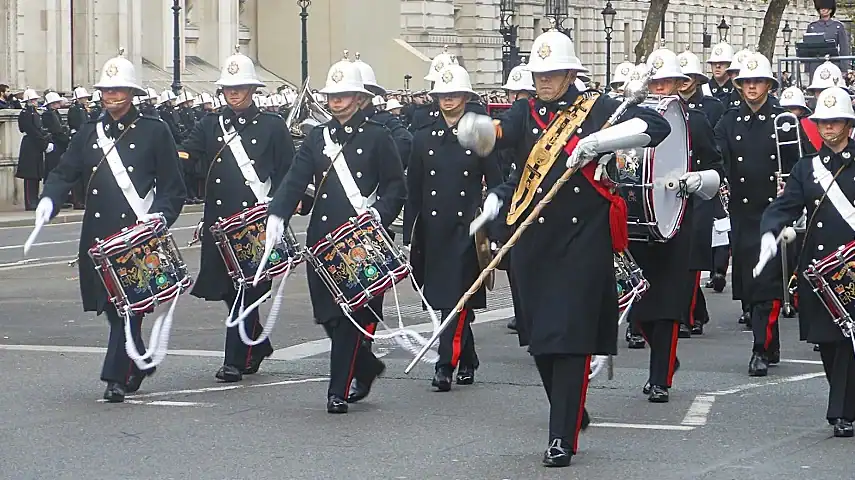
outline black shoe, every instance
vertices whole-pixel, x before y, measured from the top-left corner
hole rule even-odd
[[[144,379],[149,376],[154,375],[156,371],[156,367],[149,368],[151,369],[137,372],[136,370],[129,376],[125,388],[126,393],[133,393],[138,391]]]
[[[741,316],[739,317],[738,322],[740,324],[746,325],[746,324],[750,325],[750,312],[743,312]]]
[[[215,374],[216,378],[224,382],[230,383],[231,382],[237,382],[242,380],[242,372],[237,367],[230,365],[223,365]]]
[[[588,412],[586,408],[583,407],[583,410],[581,422],[580,427],[581,425],[581,430],[584,431],[588,428],[591,422],[591,420]]]
[[[547,467],[565,467],[570,466],[572,454],[567,444],[559,439],[554,439],[551,442],[543,457],[543,465]]]
[[[714,286],[712,279],[710,279],[704,284],[704,288],[710,289],[708,288],[713,288]]]
[[[776,365],[780,363],[780,350],[775,350],[777,351],[770,352],[766,354],[767,361],[769,365]]]
[[[711,281],[713,289],[718,293],[721,293],[724,289],[726,285],[726,278],[724,274],[716,273]]]
[[[750,376],[767,376],[768,372],[768,361],[765,357],[758,353],[754,352],[750,360],[748,372]]]
[[[456,378],[456,383],[459,385],[472,385],[474,382],[475,368],[468,366],[460,366],[458,370]]]
[[[439,367],[436,371],[435,375],[432,381],[432,386],[436,388],[440,391],[445,392],[450,391],[452,381],[450,369],[443,367]]]
[[[257,373],[259,369],[262,362],[273,353],[272,352],[264,355],[252,355],[246,367],[243,369],[242,374],[249,375]]]
[[[642,335],[631,335],[628,341],[628,349],[644,349],[646,343]]]
[[[355,403],[363,399],[368,396],[375,380],[384,373],[386,368],[384,363],[378,360],[380,366],[377,373],[367,381],[360,381],[355,378],[352,387],[351,385],[350,393],[347,398],[347,403]]]
[[[348,412],[348,405],[346,401],[340,397],[335,395],[331,395],[328,397],[327,408],[327,412],[333,414],[343,414]]]
[[[679,338],[691,338],[691,331],[688,325],[682,324],[682,322],[679,326],[679,330],[678,335]]]
[[[125,398],[125,387],[121,384],[117,382],[108,382],[107,387],[102,397],[109,403],[120,403],[124,402]]]
[[[816,352],[821,352],[819,344],[814,344],[813,351]]]
[[[628,322],[625,333],[625,340],[628,342],[630,342],[632,337],[633,337],[631,326]]]
[[[661,386],[655,385],[651,387],[648,399],[649,402],[654,403],[669,403],[669,392],[667,388]]]
[[[506,326],[507,326],[507,328],[516,332],[518,332],[517,321],[515,317],[510,319]]]
[[[698,322],[693,326],[691,328],[691,335],[703,335],[704,331],[704,323],[700,322]]]
[[[847,420],[841,418],[836,420],[833,429],[833,437],[851,437],[855,436],[855,428],[853,428],[853,423]]]
[[[645,383],[642,390],[643,394],[648,395],[651,393],[651,388],[652,388],[650,383],[649,381]]]

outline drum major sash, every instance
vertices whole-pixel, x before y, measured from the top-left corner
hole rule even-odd
[[[855,208],[846,197],[835,180],[831,172],[824,167],[818,155],[812,159],[813,173],[814,178],[826,193],[826,197],[832,205],[838,212],[846,223],[855,231]]]
[[[149,212],[154,199],[154,189],[149,190],[145,198],[141,198],[132,182],[115,145],[115,142],[106,136],[102,123],[98,122],[96,127],[97,143],[104,153],[108,165],[113,176],[130,206],[134,212],[138,219]]]
[[[228,138],[228,146],[242,174],[256,198],[258,202],[264,202],[266,199],[271,188],[271,183],[269,178],[266,182],[261,182],[243,145],[241,137],[234,128],[225,126],[222,115],[219,115],[219,123],[224,135],[224,138]]]
[[[529,102],[533,117],[545,130],[534,146],[527,159],[519,182],[512,198],[507,217],[506,224],[511,225],[516,223],[532,202],[537,189],[555,162],[564,150],[571,152],[576,143],[568,144],[578,128],[583,123],[599,95],[595,94],[590,96],[580,95],[570,108],[559,113],[557,117],[552,118],[548,127],[544,125],[534,110],[534,98]]]
[[[331,161],[332,165],[349,201],[357,214],[360,215],[368,210],[376,201],[376,187],[374,192],[367,197],[363,197],[357,185],[349,168],[343,151],[343,147],[334,141],[331,136],[329,131],[329,127],[325,127],[323,131],[324,140],[325,144],[324,153]]]

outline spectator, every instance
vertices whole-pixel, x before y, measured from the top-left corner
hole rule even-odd
[[[823,33],[826,40],[832,40],[836,41],[838,48],[838,56],[847,56],[851,55],[849,35],[843,23],[833,18],[836,12],[836,0],[814,0],[815,7],[819,15],[819,19],[810,23],[807,28],[806,33]],[[805,62],[810,78],[813,78],[813,74],[816,69],[823,61],[819,60],[817,61]],[[835,62],[843,73],[847,71],[851,65],[851,61],[848,60],[844,61]]]
[[[0,109],[21,109],[22,107],[19,101],[13,94],[8,85],[4,84],[0,84]]]

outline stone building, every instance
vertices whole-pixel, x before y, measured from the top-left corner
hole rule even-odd
[[[169,87],[172,80],[173,50],[173,0],[0,0],[0,27],[4,41],[0,53],[0,81],[17,87],[50,88],[68,91],[77,83],[88,87],[96,81],[101,65],[122,46],[141,72],[142,82],[161,90]],[[501,36],[499,32],[499,0],[313,0],[308,9],[309,72],[313,86],[319,86],[330,64],[340,59],[343,49],[361,53],[361,58],[374,66],[380,83],[393,90],[404,87],[404,75],[412,75],[411,89],[427,87],[422,79],[432,58],[447,46],[463,60],[479,89],[501,85]],[[221,63],[239,45],[263,67],[261,75],[275,87],[284,80],[297,85],[301,77],[301,33],[300,10],[295,0],[179,0],[180,12],[183,81],[188,89],[196,92],[211,89]],[[672,0],[665,18],[665,45],[679,52],[687,45],[704,58],[703,39],[704,28],[717,42],[716,26],[723,16],[731,26],[728,40],[739,47],[757,42],[767,4],[759,0],[724,2],[709,0]],[[593,72],[595,80],[602,80],[606,68],[605,39],[600,12],[604,5],[582,0],[570,0],[570,11],[563,27],[571,30],[580,58]],[[621,0],[612,2],[616,11],[611,62],[614,66],[630,54],[642,28],[649,2]],[[527,52],[535,35],[550,25],[544,17],[544,0],[516,0],[517,12],[512,23],[519,25],[519,47]],[[794,30],[793,42],[816,15],[811,0],[794,0],[784,15]],[[783,55],[783,41],[779,39],[778,55]]]

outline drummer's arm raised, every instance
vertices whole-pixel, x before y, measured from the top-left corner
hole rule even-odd
[[[283,219],[287,225],[304,195],[307,187],[312,182],[314,175],[314,157],[322,154],[314,151],[321,141],[318,136],[322,134],[322,128],[318,127],[312,130],[297,152],[292,163],[269,205],[268,210],[269,215],[274,215]]]
[[[155,141],[156,182],[155,197],[151,207],[148,213],[162,213],[169,227],[177,220],[182,210],[187,194],[185,184],[183,180],[183,169],[177,151],[176,144],[168,127],[164,124],[159,136]]]
[[[760,233],[772,232],[776,237],[785,226],[791,226],[802,214],[809,200],[805,196],[803,179],[812,176],[812,157],[803,157],[792,170],[782,194],[775,199],[765,210],[761,218]]]
[[[62,156],[58,164],[49,174],[44,184],[43,190],[41,198],[49,198],[53,204],[52,218],[58,214],[67,197],[67,195],[83,174],[83,162],[82,147],[84,143],[91,143],[85,138],[87,129],[73,136],[68,149]]]

